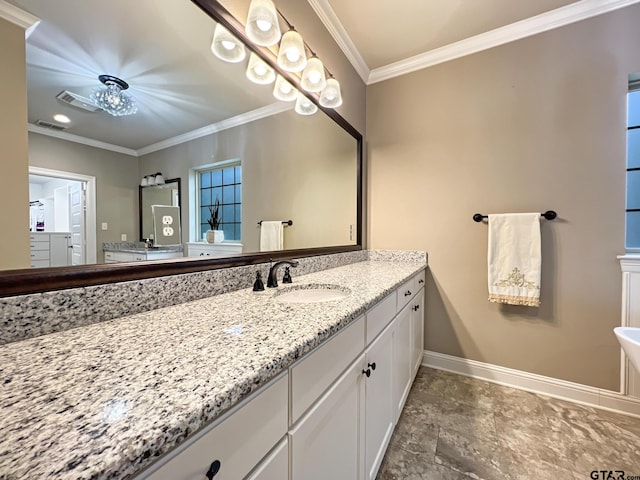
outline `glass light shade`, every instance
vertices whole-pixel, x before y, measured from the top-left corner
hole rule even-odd
[[[300,72],[305,68],[307,61],[303,39],[299,33],[292,29],[283,35],[278,52],[277,63],[284,70],[290,72]]]
[[[275,6],[271,0],[251,0],[248,13],[245,29],[246,34],[253,43],[262,46],[272,46],[278,43],[281,37],[281,33],[278,20],[278,15]]]
[[[265,85],[274,82],[276,75],[274,70],[258,56],[252,52],[249,57],[249,61],[246,73],[248,79],[257,84]]]
[[[148,186],[148,180],[147,176],[144,176],[141,181],[140,185],[143,187]]]
[[[135,101],[126,93],[122,90],[121,86],[113,83],[106,83],[105,86],[93,92],[90,96],[92,103],[113,116],[123,116],[137,113],[137,106]]]
[[[307,92],[320,92],[326,87],[326,79],[323,65],[320,59],[316,57],[312,57],[308,61],[306,66],[303,71],[301,79],[301,85]]]
[[[273,93],[274,97],[279,100],[286,101],[293,101],[297,99],[298,91],[285,79],[281,76],[277,75],[276,79]]]
[[[157,185],[161,185],[165,184],[165,181],[163,175],[159,172],[155,174],[155,184]]]
[[[302,115],[311,115],[317,112],[318,108],[316,104],[310,100],[310,99],[300,92],[298,92],[295,107],[295,112]]]
[[[235,37],[221,24],[216,24],[211,49],[216,56],[222,60],[231,63],[237,63],[242,61],[246,56],[245,46]]]
[[[324,107],[331,108],[335,108],[339,107],[342,103],[342,99],[339,82],[334,78],[328,78],[326,87],[322,91],[319,101],[320,105]]]
[[[155,181],[155,175],[150,175],[146,178],[148,179],[147,184],[148,186],[152,186],[156,184]]]

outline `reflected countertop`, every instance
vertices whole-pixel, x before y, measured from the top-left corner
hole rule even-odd
[[[340,301],[302,304],[280,302],[274,297],[283,287],[257,292],[246,289],[5,345],[0,348],[0,479],[38,478],[57,479],[101,478],[118,479],[130,478],[184,440],[185,436],[197,430],[264,385],[294,362],[343,328],[413,275],[426,267],[426,262],[406,261],[397,258],[392,261],[366,261],[297,277],[293,268],[293,286],[312,283],[333,284],[349,289],[351,294]]]
[[[140,253],[144,254],[148,253],[161,252],[165,253],[174,252],[183,252],[183,245],[167,246],[155,246],[150,248],[146,248],[144,242],[114,242],[112,243],[103,243],[103,251],[131,253]]]

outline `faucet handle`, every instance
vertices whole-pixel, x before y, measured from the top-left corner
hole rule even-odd
[[[284,283],[291,284],[292,282],[292,278],[290,272],[290,268],[288,265],[286,268],[285,266],[285,271],[282,282]]]

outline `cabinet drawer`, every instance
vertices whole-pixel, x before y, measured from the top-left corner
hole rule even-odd
[[[401,311],[404,306],[415,296],[416,290],[414,284],[414,279],[413,277],[407,281],[400,286],[397,290],[397,312]]]
[[[49,250],[50,246],[48,239],[45,241],[31,241],[30,244],[30,250],[32,251]]]
[[[165,461],[160,460],[159,467],[152,467],[140,476],[138,480],[146,479],[153,480],[200,480],[205,478],[205,474],[214,461],[220,462],[219,473],[215,476],[216,480],[234,480],[244,478],[277,443],[287,432],[288,375],[284,375],[264,390],[257,393],[235,410],[223,417],[220,422],[208,427],[174,450],[175,454],[167,457]]]
[[[30,253],[30,257],[31,261],[45,260],[48,261],[49,259],[49,249],[47,248],[46,250],[32,250]],[[48,247],[48,243],[47,246]]]
[[[259,465],[245,480],[286,480],[288,477],[288,440],[286,436],[278,445]]]
[[[334,337],[303,358],[290,368],[291,380],[291,424],[295,423],[300,417],[364,349],[364,340],[365,336],[364,327],[364,317],[360,317]]]
[[[49,267],[50,266],[48,258],[47,260],[32,260],[31,262],[31,266],[32,268],[36,268]]]
[[[366,342],[367,346],[375,338],[394,317],[396,313],[396,295],[392,293],[385,298],[369,310],[366,314],[366,327],[367,325]]]

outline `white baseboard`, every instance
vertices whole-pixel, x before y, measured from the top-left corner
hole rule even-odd
[[[612,391],[584,385],[531,373],[430,351],[425,351],[422,364],[424,366],[459,374],[530,392],[628,415],[640,418],[640,398],[631,397]]]

